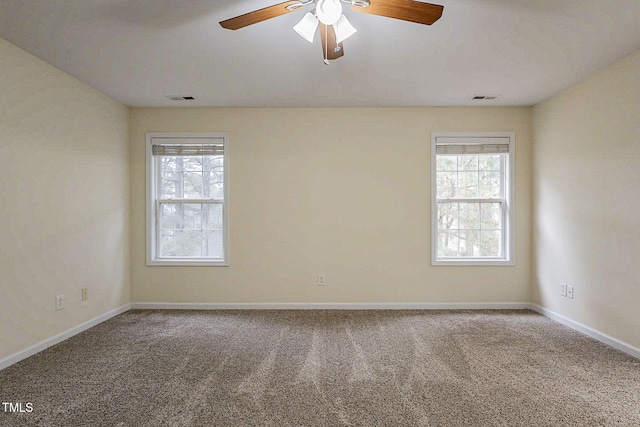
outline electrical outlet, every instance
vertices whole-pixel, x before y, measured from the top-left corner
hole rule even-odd
[[[64,295],[57,295],[56,298],[56,311],[58,311],[64,309]]]
[[[88,299],[88,288],[82,288],[82,301],[84,301]]]
[[[318,274],[318,280],[317,282],[318,286],[326,286],[326,275],[324,274]]]
[[[574,287],[572,285],[568,285],[567,288],[567,297],[571,299],[575,298],[574,297]]]
[[[560,292],[561,296],[567,297],[567,284],[563,282],[561,282],[561,288]]]

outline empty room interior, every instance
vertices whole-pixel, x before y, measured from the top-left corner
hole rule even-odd
[[[410,0],[296,0],[275,4],[266,0],[0,1],[0,401],[0,425],[14,426],[640,426],[640,3],[636,0],[440,0],[434,4]]]

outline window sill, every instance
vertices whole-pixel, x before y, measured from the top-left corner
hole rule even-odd
[[[147,266],[182,267],[228,267],[230,262],[222,260],[198,260],[178,259],[172,260],[158,259],[156,260],[147,260]]]
[[[432,260],[431,265],[435,267],[444,266],[482,266],[486,267],[501,266],[514,266],[515,264],[514,260],[498,259],[479,259],[440,259]]]

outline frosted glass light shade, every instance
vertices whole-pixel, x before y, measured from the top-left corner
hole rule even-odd
[[[336,23],[340,18],[342,14],[342,6],[339,0],[318,0],[316,8],[316,14],[319,21],[326,25],[332,25]]]
[[[303,17],[298,24],[296,24],[293,28],[299,35],[311,43],[313,43],[314,36],[319,23],[318,20],[312,13],[308,12]]]
[[[349,22],[345,15],[341,15],[340,19],[336,22],[333,26],[336,36],[336,43],[340,43],[345,40],[352,35],[358,31]]]

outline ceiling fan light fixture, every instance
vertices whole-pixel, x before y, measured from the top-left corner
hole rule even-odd
[[[313,43],[314,36],[319,23],[317,18],[310,12],[307,12],[303,17],[293,28],[300,36],[311,43]]]
[[[342,15],[342,6],[340,0],[318,0],[316,8],[316,16],[320,22],[326,25],[333,25],[339,20]]]
[[[314,42],[315,33],[319,27],[325,63],[337,59],[345,55],[342,42],[357,32],[348,20],[342,13],[343,8],[342,3],[348,5],[352,11],[426,25],[431,25],[440,19],[444,10],[444,6],[417,0],[288,0],[228,19],[220,22],[221,27],[230,30],[235,30],[299,10],[311,4],[315,9],[305,15],[293,28],[302,37],[310,43]]]
[[[333,25],[336,37],[336,43],[340,43],[357,32],[357,29],[353,27],[346,17],[345,15],[341,15],[340,19]]]

